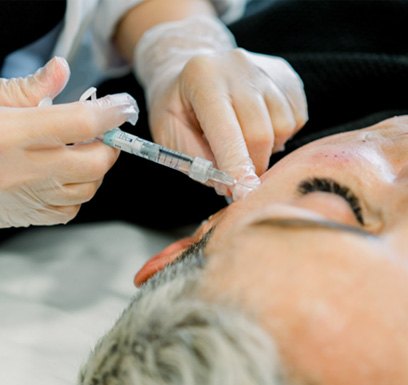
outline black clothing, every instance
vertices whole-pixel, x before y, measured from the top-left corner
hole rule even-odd
[[[294,68],[303,80],[308,101],[310,119],[306,125],[286,146],[286,151],[272,156],[271,164],[293,149],[313,139],[336,132],[361,128],[393,115],[408,113],[408,45],[406,41],[408,34],[408,2],[404,0],[355,0],[351,1],[319,0],[258,0],[256,8],[249,9],[247,16],[229,26],[236,38],[239,46],[251,51],[284,57]],[[226,205],[225,199],[217,195],[212,189],[190,180],[185,175],[128,154],[123,153],[113,168],[106,176],[104,182],[93,199],[84,205],[73,223],[86,221],[123,220],[160,229],[166,229],[189,224],[194,224]],[[136,128],[124,125],[124,129],[151,140],[148,127],[143,91],[131,74],[123,78],[108,81],[98,87],[98,95],[127,91],[135,97],[141,109],[139,121]]]
[[[16,0],[2,0],[0,3],[0,36],[2,36],[2,41],[0,47],[0,69],[4,59],[8,54],[17,50],[37,40],[52,30],[64,17],[66,6],[66,0],[38,0],[34,1]]]
[[[337,0],[284,0],[276,1],[270,6],[266,6],[267,0],[261,3],[256,12],[231,27],[239,45],[249,50],[283,57],[291,64],[303,80],[308,103],[309,121],[294,139],[288,143],[287,152],[315,138],[328,135],[329,133],[361,128],[387,117],[408,112],[408,102],[405,96],[408,85],[408,45],[405,40],[408,35],[408,0],[355,0],[351,1]],[[271,158],[274,162],[286,152]]]
[[[240,46],[251,51],[284,57],[294,68],[303,80],[308,101],[309,120],[305,127],[286,145],[286,151],[272,156],[271,164],[295,148],[315,138],[342,131],[361,128],[393,115],[408,113],[408,101],[406,94],[408,87],[408,2],[403,0],[355,0],[351,1],[319,0],[258,1],[257,9],[249,9],[248,16],[229,26]],[[177,172],[127,154],[121,154],[120,158],[91,202],[84,205],[76,221],[87,220],[122,219],[157,228],[166,228],[199,222],[225,205],[225,198],[216,195],[214,191],[193,181]],[[150,140],[142,90],[131,75],[122,79],[109,81],[97,88],[99,95],[126,90],[136,97],[141,108],[140,120],[135,128],[125,127]],[[145,208],[140,208],[140,202],[146,202]],[[122,206],[126,201],[126,209]]]

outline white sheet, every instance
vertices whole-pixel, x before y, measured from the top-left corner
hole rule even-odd
[[[172,241],[173,237],[122,223],[102,223],[44,229],[26,233],[0,247],[0,385],[75,385],[79,368],[96,342],[111,326],[136,291],[133,282],[134,274],[147,258]]]

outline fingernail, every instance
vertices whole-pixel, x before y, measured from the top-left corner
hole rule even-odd
[[[275,147],[277,148],[274,148],[274,152],[281,152],[285,150],[285,144],[281,144],[281,145]]]
[[[35,72],[35,76],[41,79],[47,76],[49,71],[53,67],[54,63],[58,63],[62,66],[65,67],[68,73],[71,71],[67,62],[63,57],[55,56],[47,62],[44,66],[40,68]]]
[[[233,200],[235,201],[244,198],[252,191],[256,189],[260,186],[261,183],[259,177],[255,174],[251,174],[243,177],[237,180],[237,182],[233,189],[232,194],[233,192]]]
[[[52,61],[57,62],[61,65],[65,67],[66,67],[67,70],[70,71],[70,69],[69,65],[67,61],[64,57],[56,56],[55,56],[51,59],[50,63]]]
[[[228,194],[228,190],[227,189],[224,185],[217,183],[215,183],[214,186],[215,192],[216,190],[217,195],[224,196],[226,196]]]
[[[53,103],[53,99],[48,96],[40,100],[39,104],[38,102],[38,107],[47,106],[51,106]]]

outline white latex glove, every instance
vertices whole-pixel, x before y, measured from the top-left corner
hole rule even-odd
[[[259,184],[258,176],[266,171],[272,153],[283,149],[285,142],[295,134],[307,121],[307,106],[302,81],[290,65],[282,58],[252,53],[235,47],[234,39],[224,25],[216,19],[208,17],[197,17],[186,20],[161,24],[150,29],[142,37],[135,50],[134,57],[135,71],[139,80],[145,87],[149,112],[150,123],[153,139],[160,144],[194,156],[200,156],[213,161],[217,167],[233,176],[241,183],[250,187],[246,188],[239,184],[232,191],[234,199],[239,199]],[[218,187],[218,192],[228,195],[227,191]]]
[[[48,97],[52,100],[64,87],[70,75],[68,64],[61,58],[54,58],[45,67],[30,77],[7,80],[0,78],[0,227],[14,227],[34,225],[49,225],[67,222],[76,215],[82,203],[90,200],[97,190],[105,174],[117,160],[118,152],[99,141],[91,140],[106,131],[122,124],[133,117],[136,103],[127,93],[108,96],[95,101],[86,101],[50,106],[37,107],[40,101]]]

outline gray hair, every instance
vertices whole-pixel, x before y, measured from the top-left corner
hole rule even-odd
[[[100,340],[81,371],[79,383],[83,385],[282,385],[283,382],[275,347],[270,336],[245,315],[233,309],[203,300],[198,293],[201,272],[200,267],[200,257],[196,255],[192,258],[184,258],[180,263],[172,264],[154,277],[144,285],[110,331]]]

